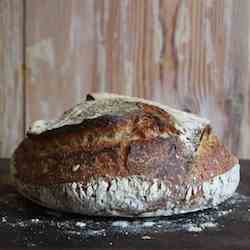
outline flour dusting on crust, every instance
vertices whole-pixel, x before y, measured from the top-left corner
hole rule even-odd
[[[150,203],[156,204],[167,197],[171,197],[170,189],[166,184],[159,180],[147,181],[141,176],[132,176],[128,178],[114,178],[111,183],[106,182],[104,178],[93,179],[86,187],[81,183],[74,183],[56,184],[52,186],[41,186],[21,183],[20,181],[17,181],[18,187],[22,194],[32,200],[33,199],[42,205],[64,211],[93,215],[133,217],[169,216],[169,215],[186,213],[208,208],[216,205],[231,197],[238,185],[240,176],[239,174],[240,166],[236,165],[231,169],[225,173],[201,184],[201,188],[203,191],[203,196],[200,198],[191,202],[187,198],[183,204],[183,200],[180,198],[165,200],[165,204],[160,208],[156,208],[148,212]],[[187,190],[183,186],[177,187],[180,193],[180,197],[185,197]]]

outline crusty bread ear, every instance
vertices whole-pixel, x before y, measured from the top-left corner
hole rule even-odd
[[[169,113],[174,120],[176,128],[180,131],[180,135],[179,135],[181,139],[191,150],[195,150],[194,144],[195,144],[200,136],[207,127],[211,128],[209,120],[200,117],[194,114],[185,112],[180,110],[174,109],[166,105],[161,104],[157,102],[140,98],[120,95],[112,93],[90,93],[86,95],[88,99],[100,100],[109,99],[119,99],[130,102],[138,102],[143,103],[157,107]]]
[[[88,94],[86,96],[86,101],[92,101],[96,99],[92,96],[94,95]]]
[[[140,102],[155,106],[160,108],[168,112],[169,112],[178,119],[179,117],[185,124],[186,125],[188,123],[192,124],[195,126],[196,123],[199,127],[201,126],[206,127],[206,125],[210,124],[210,121],[204,118],[202,118],[198,116],[191,113],[182,111],[180,110],[174,109],[166,105],[161,104],[158,102],[153,101],[144,99],[142,98],[126,96],[110,93],[88,93],[86,97],[86,99],[98,100],[103,99],[121,99],[125,101],[138,102]],[[190,124],[189,127],[191,126]]]

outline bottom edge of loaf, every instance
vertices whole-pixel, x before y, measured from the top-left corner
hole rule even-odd
[[[87,185],[80,182],[76,182],[48,185],[39,185],[22,183],[19,179],[15,179],[17,189],[22,195],[36,203],[45,207],[66,212],[83,214],[93,216],[135,217],[145,217],[168,216],[193,212],[213,207],[223,202],[232,196],[239,184],[240,178],[240,165],[237,164],[228,171],[196,186],[197,185],[181,186],[177,187],[176,197],[171,194],[171,189],[165,184],[161,180],[155,179],[148,181],[142,176],[117,177],[108,183],[105,179],[100,177],[91,181]],[[195,194],[200,189],[200,193],[194,198],[191,194]]]

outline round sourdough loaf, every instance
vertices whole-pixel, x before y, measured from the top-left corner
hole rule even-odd
[[[64,211],[89,215],[134,217],[165,216],[196,211],[214,206],[224,201],[232,195],[239,183],[239,162],[220,142],[212,130],[208,121],[189,113],[182,112],[160,104],[142,99],[110,94],[89,94],[85,100],[70,110],[64,113],[59,119],[51,121],[38,121],[33,124],[24,139],[13,154],[11,168],[18,191],[26,197],[43,206]]]

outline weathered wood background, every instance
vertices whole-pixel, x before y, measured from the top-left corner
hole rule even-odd
[[[23,136],[30,123],[37,119],[50,119],[58,115],[65,109],[75,104],[89,91],[106,91],[148,98],[182,109],[192,111],[210,119],[219,135],[227,146],[240,157],[250,158],[250,86],[249,82],[250,70],[249,66],[250,44],[250,1],[246,0],[52,0],[0,0],[0,147],[0,157],[8,157]]]

